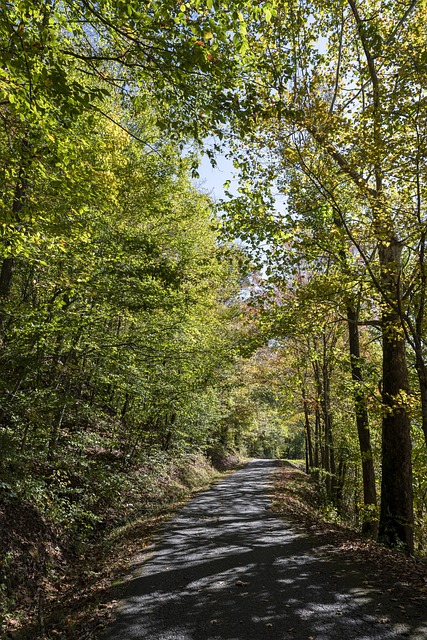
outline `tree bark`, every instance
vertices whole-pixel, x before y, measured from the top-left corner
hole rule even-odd
[[[336,497],[336,507],[339,514],[343,514],[344,510],[343,501],[343,496],[345,481],[347,473],[347,463],[345,457],[345,451],[341,451],[341,453],[337,467]]]
[[[399,292],[399,280],[401,249],[397,240],[389,239],[388,243],[381,243],[379,249],[383,288],[388,304],[384,304],[382,320],[383,369],[382,468],[381,503],[379,530],[379,539],[390,546],[403,546],[408,553],[413,553],[414,548],[413,535],[413,508],[410,424],[407,406],[407,396],[409,388],[404,336],[398,310]]]

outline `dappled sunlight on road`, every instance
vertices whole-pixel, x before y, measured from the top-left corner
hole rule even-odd
[[[105,637],[109,640],[149,639],[154,640],[278,640],[290,638],[324,640],[391,640],[401,638],[427,640],[427,611],[404,602],[405,609],[398,608],[388,594],[368,584],[369,566],[354,565],[350,553],[334,553],[314,536],[287,524],[269,510],[269,492],[274,461],[263,460],[254,462],[194,499],[169,524],[155,547],[154,554],[141,564],[135,577],[129,582],[128,595],[116,623]]]

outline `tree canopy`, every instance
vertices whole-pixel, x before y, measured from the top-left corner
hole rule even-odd
[[[426,451],[427,433],[425,147],[426,16],[422,5],[412,2],[286,0],[252,1],[193,0],[182,2],[13,0],[0,2],[0,166],[1,179],[0,250],[0,437],[5,454],[1,465],[4,488],[32,501],[50,517],[98,518],[77,491],[78,470],[92,463],[102,476],[105,462],[119,465],[121,472],[166,455],[238,451],[253,455],[301,458],[320,488],[326,510],[388,543],[411,552],[426,539]],[[216,206],[191,183],[202,152],[213,161],[221,148],[233,159],[240,191]],[[83,537],[92,535],[95,525],[88,525]]]

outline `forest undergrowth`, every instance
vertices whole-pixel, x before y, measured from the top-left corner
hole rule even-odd
[[[82,520],[70,529],[70,520],[64,515],[63,519],[47,517],[32,504],[17,495],[0,492],[0,554],[4,560],[1,567],[0,593],[1,637],[5,640],[33,640],[44,638],[61,638],[69,640],[89,639],[110,620],[125,576],[135,555],[148,545],[159,528],[178,508],[196,492],[206,488],[240,463],[236,456],[217,457],[215,467],[201,454],[163,458],[151,463],[139,464],[128,470],[128,481],[121,486],[120,499],[110,500],[107,510],[101,495],[95,507],[96,486],[90,488],[85,477],[74,477],[75,491],[80,486],[88,495],[80,502],[97,525],[88,532]],[[119,462],[105,456],[102,465],[103,472],[111,475],[111,483],[119,480]],[[91,510],[87,506],[92,500]],[[101,472],[98,458],[98,472]]]

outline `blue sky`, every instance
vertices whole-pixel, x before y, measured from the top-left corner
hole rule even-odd
[[[223,184],[228,180],[232,181],[231,191],[235,192],[237,188],[237,180],[233,181],[233,177],[236,172],[231,161],[224,156],[218,154],[216,157],[217,165],[215,168],[211,166],[209,159],[206,155],[203,156],[198,170],[200,175],[199,179],[193,180],[197,189],[210,195],[214,201],[225,197],[223,188]]]

